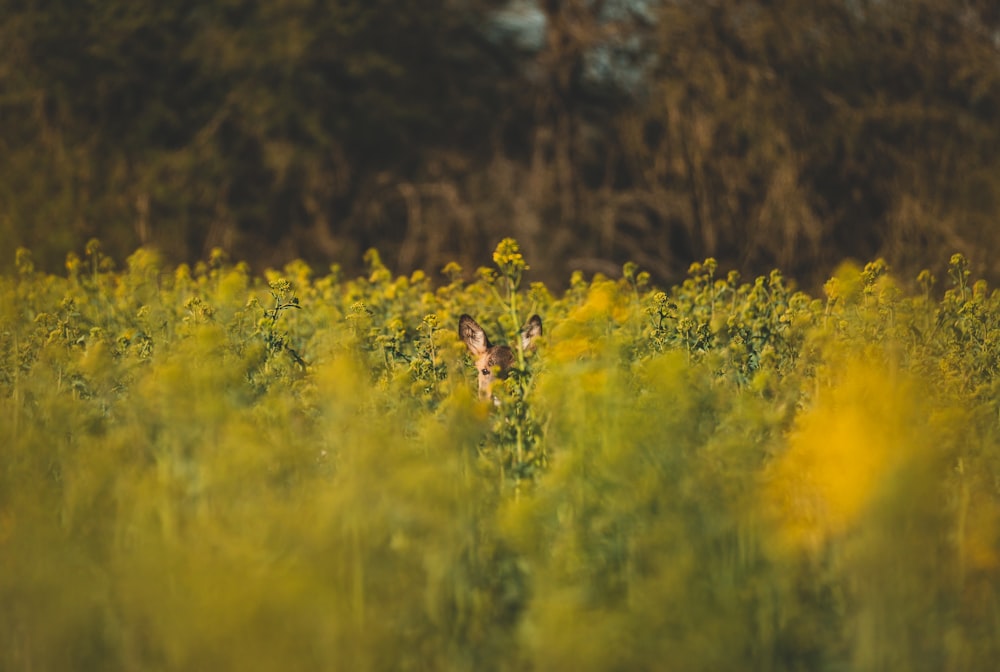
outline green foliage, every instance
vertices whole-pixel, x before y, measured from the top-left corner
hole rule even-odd
[[[952,257],[943,295],[929,272],[921,273],[914,296],[902,291],[884,261],[840,267],[819,299],[800,292],[777,271],[744,283],[734,271],[721,278],[714,258],[692,265],[684,283],[660,290],[632,263],[618,280],[576,274],[560,297],[541,285],[521,286],[527,262],[515,240],[504,240],[471,283],[456,263],[443,269],[448,283],[435,287],[424,272],[396,277],[371,250],[365,276],[345,280],[336,266],[321,277],[300,261],[257,277],[216,250],[206,263],[169,269],[151,250],[136,250],[119,269],[97,240],[67,258],[65,277],[40,273],[27,249],[13,252],[15,273],[0,278],[0,644],[2,669],[328,669],[607,670],[989,669],[996,659],[1000,565],[1000,393],[1000,294],[971,276],[964,256]],[[526,316],[538,311],[546,327],[535,352],[521,353],[494,405],[476,400],[475,375],[455,328],[461,313],[475,314],[488,331],[513,344]]]

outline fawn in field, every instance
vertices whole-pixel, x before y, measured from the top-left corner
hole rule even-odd
[[[480,399],[484,400],[492,396],[495,403],[499,403],[496,397],[492,395],[492,387],[496,380],[506,378],[510,369],[517,361],[517,357],[513,349],[506,345],[492,345],[481,326],[469,314],[464,314],[460,317],[458,331],[461,339],[467,346],[475,361],[478,374],[478,386]],[[536,314],[531,317],[521,331],[521,351],[527,351],[533,349],[535,339],[542,334],[542,319]]]

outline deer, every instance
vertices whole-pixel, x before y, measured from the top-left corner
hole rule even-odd
[[[480,399],[484,401],[492,397],[494,404],[499,404],[499,400],[492,392],[492,388],[496,381],[506,379],[511,368],[518,359],[513,349],[507,345],[493,345],[480,325],[469,314],[462,314],[459,320],[458,331],[460,339],[465,343],[474,358],[478,374],[478,387]],[[542,319],[536,314],[531,317],[521,331],[521,351],[526,352],[534,348],[535,339],[542,334]]]

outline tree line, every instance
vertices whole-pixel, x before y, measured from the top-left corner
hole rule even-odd
[[[0,264],[12,266],[14,245],[29,246],[42,266],[57,270],[67,253],[95,236],[119,259],[140,244],[158,247],[170,261],[195,261],[217,246],[260,267],[300,257],[321,268],[337,262],[348,272],[361,271],[363,250],[375,246],[394,270],[435,269],[454,259],[470,269],[484,263],[499,238],[515,236],[535,265],[533,277],[558,284],[572,269],[616,274],[622,262],[633,259],[660,281],[675,280],[693,259],[712,257],[749,275],[778,266],[807,284],[823,280],[841,259],[885,257],[904,277],[957,251],[966,253],[978,275],[1000,280],[1000,7],[988,0],[668,0],[626,3],[609,0],[544,0],[533,5],[540,32],[536,45],[494,28],[510,4],[496,0],[180,0],[170,3],[129,0],[56,0],[45,4],[3,0],[0,27],[0,236],[11,243]]]

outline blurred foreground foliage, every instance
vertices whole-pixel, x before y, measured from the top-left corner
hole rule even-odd
[[[638,670],[990,669],[1000,654],[1000,393],[1000,294],[970,279],[965,257],[954,255],[943,293],[926,272],[915,296],[902,292],[883,262],[842,267],[818,299],[796,291],[777,271],[744,283],[735,272],[720,278],[714,259],[692,265],[686,282],[660,291],[631,263],[620,280],[576,275],[558,298],[540,284],[518,288],[524,260],[516,243],[504,240],[495,257],[498,269],[481,268],[470,283],[455,263],[443,270],[451,282],[435,289],[423,273],[397,277],[370,251],[365,277],[316,276],[300,261],[258,277],[217,251],[206,263],[169,269],[149,250],[139,249],[119,271],[95,241],[68,259],[66,277],[37,272],[28,250],[17,251],[16,273],[0,278],[0,646],[4,670],[271,670],[275,669]],[[475,400],[474,377],[454,327],[464,311],[510,343],[526,315],[539,312],[547,328],[542,344],[508,380],[497,407]]]

